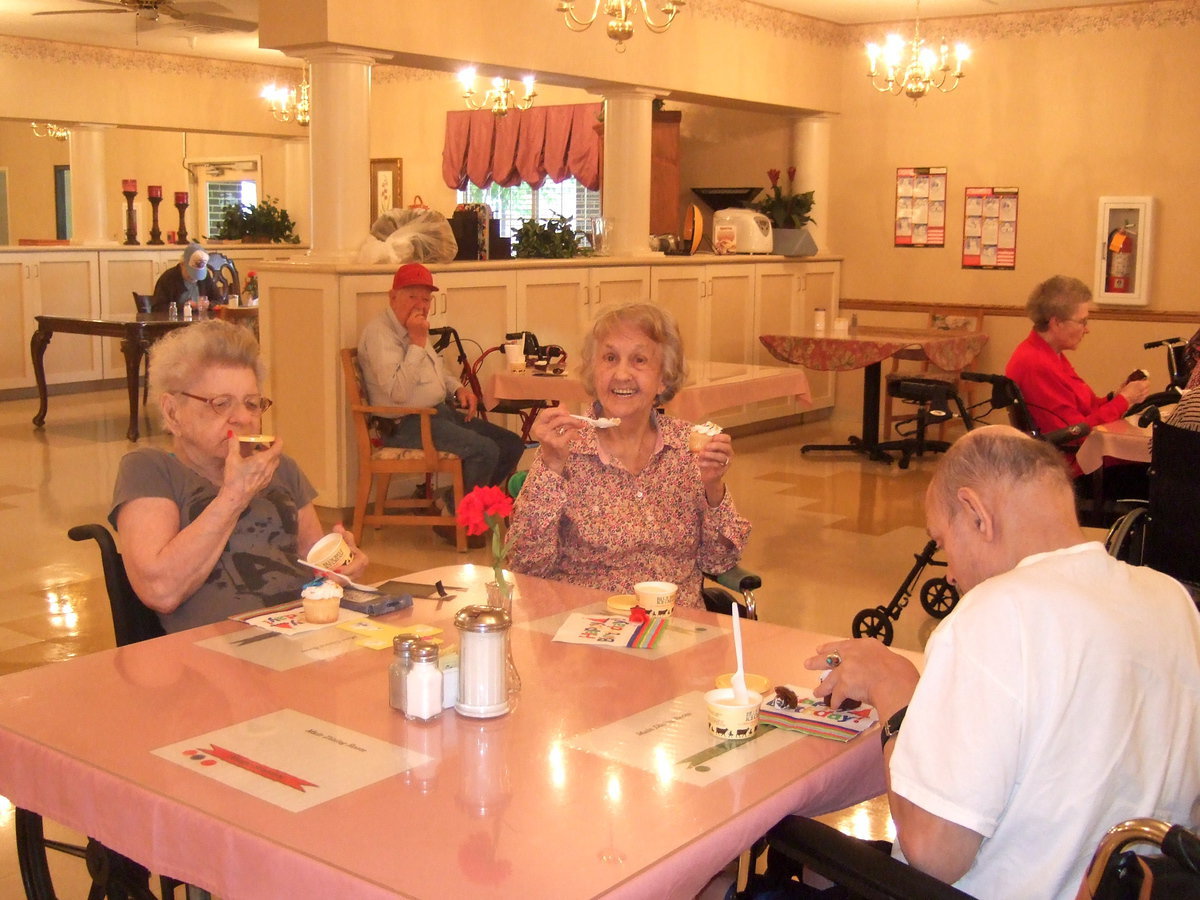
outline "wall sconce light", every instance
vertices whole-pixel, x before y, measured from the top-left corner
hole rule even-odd
[[[498,77],[492,79],[492,87],[480,97],[475,88],[476,72],[475,67],[467,67],[458,72],[458,78],[464,89],[463,98],[468,109],[477,110],[490,107],[495,116],[505,116],[511,108],[526,110],[530,108],[536,95],[534,75],[523,76],[524,95],[518,102],[510,85],[509,79]]]
[[[311,118],[311,87],[307,79],[307,68],[298,87],[293,88],[272,84],[265,86],[259,96],[265,100],[271,113],[276,120],[286,123],[294,121],[301,126],[309,126]]]
[[[65,141],[69,139],[71,135],[70,129],[49,122],[43,123],[31,122],[32,129],[36,137],[48,137],[60,141]]]

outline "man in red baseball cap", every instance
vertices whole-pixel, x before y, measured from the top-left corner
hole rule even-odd
[[[429,336],[429,314],[432,294],[438,289],[429,270],[419,263],[401,265],[394,275],[388,308],[365,326],[358,344],[359,358],[371,406],[435,407],[439,412],[431,421],[435,447],[459,455],[463,465],[464,489],[504,483],[516,468],[525,446],[518,435],[478,417],[476,395],[447,372],[440,354],[434,351]],[[420,448],[420,416],[413,415],[396,418],[391,433],[383,439],[388,446]],[[437,526],[438,533],[454,542],[454,528]],[[453,513],[451,493],[441,500]],[[473,545],[483,546],[479,539]]]

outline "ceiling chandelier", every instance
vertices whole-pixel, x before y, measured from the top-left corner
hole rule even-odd
[[[508,79],[500,77],[493,78],[491,82],[492,87],[481,95],[475,90],[476,72],[475,67],[467,67],[458,72],[458,78],[464,89],[463,98],[467,108],[474,110],[489,108],[497,116],[504,116],[512,109],[526,110],[530,108],[536,95],[534,75],[523,76],[524,96],[518,101]]]
[[[616,49],[621,52],[625,51],[624,42],[632,37],[633,31],[632,16],[639,6],[646,26],[652,33],[664,33],[673,22],[677,14],[685,5],[685,0],[659,0],[658,11],[665,15],[665,21],[655,22],[647,5],[649,0],[593,0],[593,10],[589,18],[580,18],[575,13],[576,2],[586,2],[586,0],[558,0],[557,12],[563,13],[566,24],[573,31],[581,32],[589,28],[599,15],[602,3],[605,15],[610,17],[607,27],[607,35],[617,42]]]
[[[290,88],[272,83],[264,87],[259,96],[265,100],[271,113],[276,120],[285,123],[294,121],[301,126],[309,126],[311,118],[311,87],[307,79],[307,71],[304,71],[299,86]]]
[[[48,137],[60,141],[65,141],[69,139],[71,135],[70,129],[49,122],[43,123],[31,122],[32,130],[36,137]]]
[[[916,102],[934,89],[942,93],[947,93],[955,89],[964,75],[963,64],[970,58],[970,51],[966,44],[957,43],[954,48],[952,66],[949,47],[943,37],[938,52],[926,46],[920,32],[919,0],[913,34],[911,41],[906,41],[897,34],[889,34],[883,46],[870,42],[866,47],[870,65],[868,75],[872,85],[877,91],[910,97]]]

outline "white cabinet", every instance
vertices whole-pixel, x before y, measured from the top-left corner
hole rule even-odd
[[[653,270],[651,297],[656,304],[671,312],[678,322],[686,356],[691,359],[736,363],[750,362],[752,353],[754,294],[755,288],[754,265],[677,265],[658,267]]]
[[[648,300],[650,295],[650,266],[606,266],[593,268],[571,267],[522,271],[516,275],[515,330],[533,332],[541,344],[554,344],[562,347],[568,354],[569,365],[573,366],[580,357],[583,339],[595,318],[602,312],[614,306],[632,302]]]
[[[36,328],[35,315],[97,316],[100,311],[97,254],[93,251],[56,251],[52,252],[0,253],[0,301],[3,305],[3,319],[9,326],[0,330],[0,389],[32,387],[34,382],[30,352],[30,339]],[[101,376],[100,339],[79,335],[55,335],[45,355],[46,380],[51,384],[96,379]]]
[[[752,361],[760,365],[789,365],[775,359],[757,339],[760,334],[803,334],[813,332],[814,311],[823,308],[830,323],[837,312],[840,287],[840,264],[836,262],[815,262],[811,263],[764,263],[756,266],[755,328],[754,333],[755,355]],[[812,400],[810,410],[833,406],[835,384],[834,373],[806,369]]]
[[[451,326],[459,333],[468,362],[473,362],[487,349],[503,344],[506,332],[514,330],[516,275],[510,271],[476,271],[455,273],[436,270],[433,277],[439,289],[432,297],[430,318],[432,327]],[[452,345],[443,354],[449,370],[458,371],[457,349]],[[486,361],[482,376],[487,377],[502,361],[501,354],[494,354]]]

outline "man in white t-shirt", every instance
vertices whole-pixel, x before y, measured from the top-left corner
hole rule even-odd
[[[1141,815],[1196,827],[1200,810],[1200,617],[1183,587],[1159,572],[1118,562],[1097,542],[1088,542],[1076,522],[1070,477],[1057,450],[1003,425],[966,433],[941,460],[926,496],[927,529],[946,554],[949,576],[963,595],[958,605],[929,638],[922,675],[909,661],[873,640],[845,640],[820,646],[807,668],[834,667],[816,691],[836,706],[849,696],[868,702],[879,711],[898,854],[912,865],[981,898],[1073,897],[1095,846],[1108,827]]]

